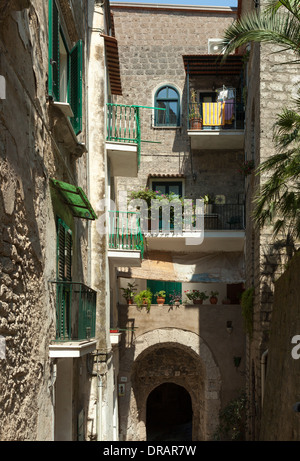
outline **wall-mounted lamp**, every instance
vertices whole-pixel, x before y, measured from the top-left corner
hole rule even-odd
[[[230,334],[231,334],[233,330],[232,321],[227,321],[226,324],[226,329],[229,335]]]

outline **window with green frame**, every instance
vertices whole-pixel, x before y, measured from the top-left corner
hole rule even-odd
[[[82,130],[82,79],[83,57],[83,49],[82,40],[80,40],[70,49],[67,44],[66,36],[61,25],[61,20],[60,13],[55,0],[49,0],[49,66],[48,89],[49,95],[57,102],[69,103],[74,116],[69,119],[77,136]]]
[[[155,107],[166,109],[164,110],[155,110],[155,126],[180,126],[180,99],[178,91],[174,87],[166,85],[158,89],[155,95]]]
[[[182,294],[182,283],[178,282],[165,281],[153,280],[147,280],[147,288],[149,288],[153,294],[154,295],[160,291],[165,291],[166,293],[166,298],[165,303],[167,304],[171,304],[171,300],[170,295],[174,293],[174,292],[178,294],[178,293]],[[156,299],[153,295],[152,304],[157,304]]]

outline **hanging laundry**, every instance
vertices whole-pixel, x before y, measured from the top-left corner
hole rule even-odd
[[[225,101],[225,123],[228,124],[232,124],[234,119],[234,99],[230,99],[230,100]]]
[[[219,102],[215,102],[217,103],[203,103],[203,126],[217,126],[224,125],[225,123],[225,103]]]

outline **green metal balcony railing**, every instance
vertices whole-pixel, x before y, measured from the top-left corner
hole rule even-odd
[[[96,313],[96,292],[90,288],[81,283],[64,281],[55,281],[56,287],[56,341],[60,342],[88,340],[95,337]]]
[[[107,141],[113,142],[130,143],[137,144],[138,163],[138,167],[140,166],[141,156],[141,142],[160,143],[155,141],[146,141],[141,139],[140,116],[140,109],[147,109],[166,110],[163,108],[157,108],[145,106],[119,104],[107,103]]]
[[[144,240],[140,224],[140,214],[135,212],[109,211],[109,242],[108,244],[110,249],[127,250],[135,250],[141,252],[141,256],[143,259],[144,251]]]

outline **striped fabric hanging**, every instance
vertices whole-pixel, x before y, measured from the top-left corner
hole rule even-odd
[[[225,103],[223,102],[217,102],[213,103],[209,102],[210,103],[203,103],[203,126],[217,126],[224,125],[225,123]]]

